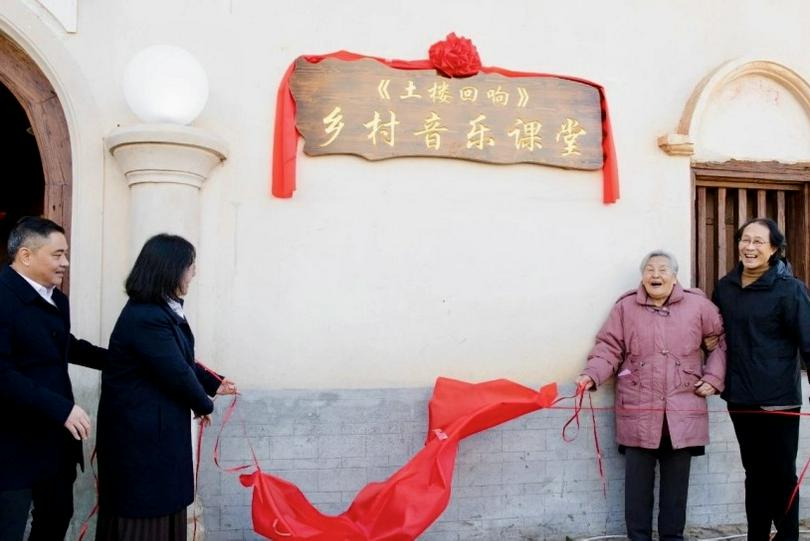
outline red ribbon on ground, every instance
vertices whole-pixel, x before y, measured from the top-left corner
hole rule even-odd
[[[294,61],[284,74],[277,93],[273,156],[272,157],[272,195],[279,198],[291,198],[296,187],[296,166],[298,133],[295,120],[296,106],[289,85],[289,80],[295,68]],[[619,198],[619,184],[616,154],[607,102],[604,89],[601,85],[581,78],[543,73],[513,71],[498,67],[483,66],[479,70],[484,73],[495,73],[509,77],[555,77],[586,84],[595,88],[599,92],[602,112],[603,182],[603,203],[608,204],[615,203]],[[353,61],[361,59],[373,59],[392,68],[405,70],[434,69],[433,63],[429,59],[410,61],[384,58],[362,55],[343,50],[321,55],[304,55],[303,58],[310,63],[317,63],[327,58],[334,58],[345,61]]]
[[[95,462],[97,454],[98,453],[95,447],[91,454],[90,461],[90,465],[93,475],[96,500],[91,510],[81,525],[78,536],[77,541],[83,541],[88,531],[91,518],[97,513],[99,508],[98,495],[98,477],[95,468]]]
[[[197,495],[199,487],[199,474],[201,462],[201,454],[203,438],[206,425],[205,417],[200,417],[197,439],[195,467],[194,474],[194,502],[197,502]],[[230,404],[225,411],[219,434],[214,449],[214,462],[219,467],[218,456],[219,458],[219,447],[220,437],[223,429],[230,419],[234,412],[237,404],[238,394],[235,394]],[[211,375],[222,384],[224,378],[198,360],[194,362]],[[199,520],[196,511],[196,507],[193,503],[193,524],[192,541],[196,541]],[[231,469],[226,469],[227,472],[235,472],[250,466],[243,466],[243,467]],[[253,448],[250,447],[255,462],[258,466]],[[246,433],[245,437],[247,441]]]
[[[295,485],[281,478],[262,471],[249,442],[254,464],[223,469],[229,473],[254,468],[252,473],[239,475],[242,486],[253,487],[252,516],[254,531],[275,540],[310,541],[402,541],[415,539],[439,517],[449,502],[457,449],[461,439],[539,409],[564,409],[573,411],[572,417],[564,424],[562,436],[565,442],[572,442],[577,435],[569,436],[565,432],[573,422],[578,432],[585,393],[584,387],[578,387],[575,395],[558,397],[556,384],[549,384],[537,391],[504,379],[475,384],[438,377],[429,406],[429,422],[426,445],[408,463],[386,480],[369,484],[361,490],[348,510],[337,516],[326,515],[319,512]],[[595,411],[616,411],[624,408],[608,407],[594,407],[588,394],[597,465],[605,496],[606,483]],[[220,469],[218,451],[222,431],[235,411],[235,398],[226,410],[215,445],[214,461]],[[810,458],[803,468],[786,509],[792,506],[810,463]],[[809,416],[809,413],[751,410],[742,413]],[[573,407],[557,406],[560,401],[574,399]],[[646,411],[666,411],[658,408],[631,408]],[[708,414],[708,410],[681,410]],[[200,434],[198,453],[203,438]]]
[[[385,481],[370,483],[360,491],[347,511],[337,516],[324,515],[315,508],[295,485],[257,468],[255,473],[240,475],[241,484],[253,488],[252,517],[255,532],[273,539],[289,539],[293,541],[397,541],[413,540],[433,523],[445,509],[450,499],[453,473],[458,446],[461,439],[533,411],[551,406],[557,395],[556,384],[550,384],[537,391],[504,379],[475,384],[438,377],[429,406],[429,422],[426,445],[406,464]]]

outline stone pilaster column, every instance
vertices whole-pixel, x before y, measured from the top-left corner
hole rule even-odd
[[[161,232],[181,235],[198,247],[200,227],[200,188],[214,167],[226,159],[227,149],[225,142],[215,135],[194,127],[170,124],[143,124],[116,129],[105,138],[105,144],[123,170],[130,188],[129,227],[129,261],[133,263],[146,239]],[[196,296],[193,285],[184,309],[192,322],[196,321]]]
[[[143,124],[116,129],[105,138],[106,145],[123,171],[130,187],[130,226],[129,253],[133,262],[145,240],[157,233],[166,232],[181,235],[196,245],[199,241],[200,219],[200,188],[214,167],[226,159],[227,148],[223,140],[212,134],[193,127],[168,124]]]

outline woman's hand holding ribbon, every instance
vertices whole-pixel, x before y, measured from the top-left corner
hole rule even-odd
[[[216,392],[217,395],[234,395],[238,393],[237,385],[231,380],[227,378],[224,378]]]

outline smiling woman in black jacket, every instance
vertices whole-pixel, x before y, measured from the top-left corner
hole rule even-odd
[[[120,314],[110,339],[109,356],[102,372],[102,388],[98,414],[99,512],[96,540],[128,540],[173,541],[186,539],[186,508],[194,500],[190,412],[205,417],[214,409],[210,396],[237,392],[234,383],[209,373],[194,360],[194,338],[182,310],[182,300],[194,275],[195,249],[189,242],[178,236],[162,234],[147,240],[126,282],[126,291],[130,299]]]
[[[757,218],[743,225],[736,233],[740,263],[717,283],[713,299],[720,309],[725,324],[727,351],[727,367],[725,389],[721,396],[726,400],[737,438],[745,473],[746,509],[749,541],[769,540],[772,522],[777,528],[776,541],[798,540],[798,496],[787,510],[797,480],[795,464],[798,446],[799,416],[791,415],[749,413],[759,411],[799,412],[801,400],[799,353],[805,360],[810,359],[810,299],[804,284],[792,276],[782,259],[785,243],[784,236],[772,219]]]

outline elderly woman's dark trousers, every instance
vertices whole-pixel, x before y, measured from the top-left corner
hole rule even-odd
[[[665,436],[659,449],[646,449],[635,447],[626,447],[625,496],[625,515],[628,538],[632,541],[650,541],[652,537],[652,519],[654,503],[654,489],[656,464],[660,464],[660,485],[658,526],[659,540],[664,541],[682,541],[685,524],[691,456],[691,449],[672,450],[670,439]]]
[[[787,506],[797,482],[795,461],[797,456],[799,432],[799,417],[768,413],[744,413],[758,410],[758,406],[752,406],[728,403],[728,408],[739,445],[742,463],[745,470],[745,502],[749,541],[768,541],[772,524],[778,529],[774,541],[798,541],[799,504],[798,491],[789,511]],[[798,408],[787,411],[799,412]]]

